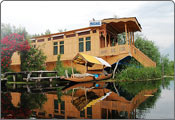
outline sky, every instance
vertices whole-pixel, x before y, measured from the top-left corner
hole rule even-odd
[[[162,54],[169,54],[169,58],[174,61],[174,6],[173,2],[169,1],[139,1],[141,2],[135,1],[13,1],[4,1],[1,5],[1,22],[4,23],[10,23],[10,24],[18,27],[20,26],[25,27],[29,34],[37,34],[44,33],[48,29],[53,33],[57,33],[59,29],[63,29],[72,30],[89,26],[89,21],[93,19],[97,20],[101,20],[105,18],[112,18],[116,14],[119,18],[126,17],[136,17],[142,27],[142,32],[140,33],[149,40],[153,41],[157,45],[159,49]]]

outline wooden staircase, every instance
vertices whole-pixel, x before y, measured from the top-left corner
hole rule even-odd
[[[131,45],[131,53],[134,58],[144,66],[147,67],[156,67],[156,63],[153,61],[147,56],[137,48],[135,46]]]

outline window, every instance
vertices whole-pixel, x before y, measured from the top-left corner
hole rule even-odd
[[[63,39],[64,38],[63,34],[62,36],[59,36],[53,37],[53,40],[59,39]]]
[[[61,114],[64,114],[65,112],[65,101],[61,101]]]
[[[49,37],[48,40],[49,41],[52,39]]]
[[[39,112],[38,115],[45,116],[45,112]]]
[[[36,41],[37,40],[32,40],[31,43],[35,43]]]
[[[85,110],[81,110],[83,111],[80,111],[80,117],[85,117]]]
[[[66,35],[66,38],[73,37],[77,36],[74,34],[69,34],[71,35]]]
[[[86,51],[90,51],[91,49],[91,43],[90,39],[92,39],[90,37],[86,37]]]
[[[36,48],[36,45],[32,45],[33,48]]]
[[[40,39],[38,40],[36,41],[38,42],[44,42],[44,39]]]
[[[58,54],[58,45],[57,47],[58,43],[59,42],[54,42],[53,45],[53,54],[56,55]]]
[[[64,54],[64,41],[60,41],[60,54]]]
[[[93,30],[93,33],[96,33],[96,30]]]
[[[52,114],[49,114],[49,117],[52,118]]]
[[[79,52],[83,52],[84,50],[84,39],[83,38],[79,38]]]
[[[92,118],[92,107],[87,107],[87,116],[88,118]]]
[[[78,36],[89,34],[90,34],[90,31],[88,31],[84,32],[78,33]]]

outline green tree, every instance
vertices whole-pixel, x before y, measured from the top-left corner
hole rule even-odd
[[[47,35],[51,34],[51,32],[48,28],[45,32],[45,35]]]
[[[72,72],[72,68],[70,67],[64,67],[60,59],[61,59],[61,55],[58,55],[57,58],[56,67],[53,69],[59,73],[56,75],[60,76],[64,76],[65,74],[65,70],[69,71],[68,72],[68,75],[71,76]],[[73,69],[74,73],[79,73],[74,67]]]
[[[138,35],[137,33],[135,43],[136,48],[137,48],[141,51],[146,55],[158,65],[160,64],[160,53],[158,48],[153,41],[149,41],[146,37],[141,36],[143,35]]]
[[[1,26],[1,38],[2,38],[9,35],[13,33],[17,33],[21,35],[24,35],[25,40],[26,39],[28,39],[32,36],[29,34],[28,33],[25,28],[26,27],[20,27],[22,26],[18,27],[12,26],[13,25],[9,24],[2,23]]]
[[[47,98],[45,94],[38,93],[34,94],[22,93],[20,99],[21,100],[19,106],[22,107],[28,108],[32,110],[33,109],[42,108],[42,106],[47,100]]]
[[[159,67],[161,70],[163,66],[164,75],[174,75],[174,61],[170,61],[168,58],[168,55],[162,55],[161,58],[161,63]]]
[[[29,51],[24,51],[19,54],[21,54],[20,59],[21,57],[21,71],[30,71],[45,70],[46,68],[45,62],[46,58],[46,57],[42,51],[41,49],[37,48],[35,48],[31,47]]]
[[[58,55],[57,58],[56,67],[53,69],[58,72],[58,76],[64,75],[65,71],[65,68],[64,68],[60,59],[61,57],[61,55]]]
[[[66,32],[67,31],[66,27],[63,31],[63,29],[58,29],[58,32]]]

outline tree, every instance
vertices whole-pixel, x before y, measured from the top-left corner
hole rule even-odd
[[[21,71],[30,71],[45,70],[46,68],[45,62],[46,58],[46,57],[42,51],[41,49],[32,47],[29,49],[31,50],[25,51],[20,52],[21,66]]]
[[[137,48],[141,51],[151,59],[155,62],[156,62],[157,65],[161,64],[160,63],[160,53],[158,47],[153,43],[155,42],[149,41],[146,37],[142,37],[141,35],[136,35],[135,45],[136,47]]]
[[[58,76],[63,75],[64,75],[65,69],[62,64],[61,59],[60,61],[61,55],[58,55],[57,58],[56,67],[53,69],[58,72]]]
[[[24,39],[28,39],[32,36],[30,35],[29,35],[25,28],[26,27],[20,27],[22,26],[18,27],[12,26],[9,24],[2,23],[1,26],[1,38],[5,38],[3,37],[8,36],[11,34],[16,33],[20,35],[23,35],[24,37]]]
[[[30,48],[29,44],[27,40],[24,40],[24,36],[20,35],[16,33],[14,33],[5,37],[1,40],[1,63],[2,73],[7,72],[9,70],[11,62],[11,58],[14,52],[18,51],[22,51],[27,52]]]
[[[45,35],[47,35],[51,34],[51,32],[48,28],[45,32]]]
[[[59,32],[66,32],[67,31],[66,27],[63,31],[63,29],[58,29]]]
[[[164,75],[174,75],[174,61],[171,61],[168,59],[168,55],[162,55],[161,58],[161,63],[159,67],[162,68],[163,66]]]

